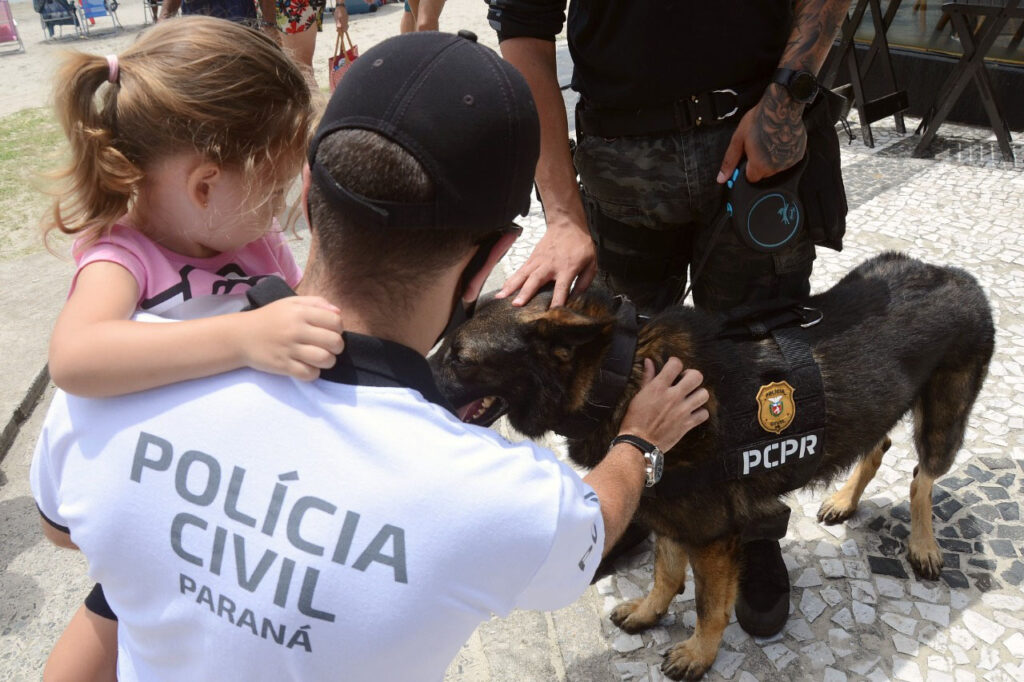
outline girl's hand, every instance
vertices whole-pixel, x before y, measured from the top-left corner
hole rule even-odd
[[[240,341],[245,365],[258,370],[276,374],[288,375],[309,382],[319,377],[320,370],[335,366],[336,356],[343,351],[342,324],[340,310],[322,298],[314,296],[293,296],[276,301],[264,307],[240,314]]]

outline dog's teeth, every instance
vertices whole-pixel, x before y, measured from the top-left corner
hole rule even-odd
[[[490,408],[494,401],[494,397],[487,397],[482,400],[481,405],[481,411],[483,411]]]

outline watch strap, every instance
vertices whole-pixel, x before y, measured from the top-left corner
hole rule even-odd
[[[771,82],[777,83],[784,86],[788,89],[790,81],[792,78],[798,71],[794,69],[784,68],[780,67],[775,70],[772,77]]]
[[[610,448],[620,443],[627,443],[635,447],[640,450],[642,454],[647,454],[659,449],[652,443],[640,437],[629,434],[623,434],[615,437],[611,442]]]
[[[779,67],[775,70],[772,77],[771,82],[782,85],[795,101],[806,104],[811,102],[819,89],[820,85],[812,72],[800,69],[792,69]],[[805,74],[810,77],[813,84],[812,92],[805,96],[801,96],[796,92],[794,92],[794,78],[801,74]]]
[[[661,477],[663,462],[663,453],[656,445],[642,438],[628,434],[623,434],[614,438],[611,443],[610,448],[620,443],[626,443],[635,447],[641,452],[645,462],[645,487],[650,488],[658,483]]]

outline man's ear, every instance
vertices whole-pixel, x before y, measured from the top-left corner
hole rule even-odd
[[[467,303],[476,301],[487,278],[497,263],[501,260],[518,237],[520,233],[519,231],[511,231],[503,234],[491,249],[482,267],[467,284],[462,294],[462,300]]]
[[[186,182],[186,191],[188,199],[198,208],[205,210],[209,206],[211,194],[222,177],[221,169],[217,164],[207,161],[201,161],[189,171]]]
[[[597,318],[563,307],[543,309],[529,314],[522,319],[533,333],[557,345],[572,347],[582,345],[612,332],[616,321],[613,316]]]
[[[311,185],[311,173],[308,161],[303,165],[302,178],[302,183],[300,199],[302,210],[307,224],[312,232],[312,224],[310,218],[309,211],[308,196]]]

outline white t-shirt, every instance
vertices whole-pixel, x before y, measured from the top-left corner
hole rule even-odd
[[[68,529],[118,617],[118,675],[120,680],[439,680],[459,648],[481,621],[517,608],[554,609],[571,603],[586,589],[600,559],[605,534],[595,493],[551,453],[528,442],[510,444],[492,431],[463,424],[441,405],[424,360],[397,344],[346,334],[346,351],[325,378],[311,384],[246,370],[114,399],[83,399],[56,392],[30,470],[33,492],[42,514],[55,525]]]

